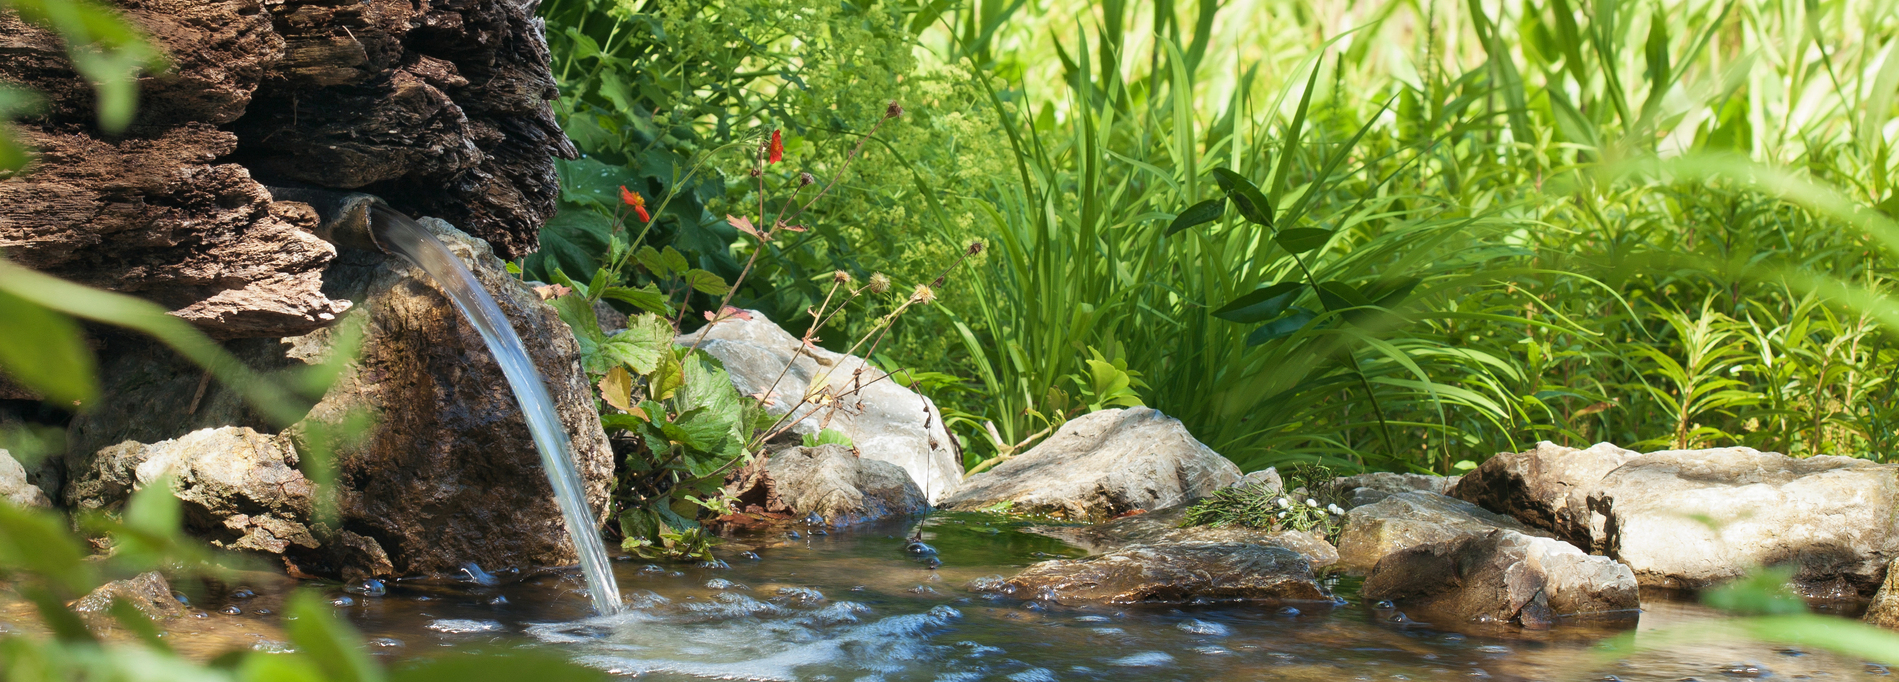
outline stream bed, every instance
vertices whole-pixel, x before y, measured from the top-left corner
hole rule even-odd
[[[628,609],[612,617],[591,617],[584,583],[576,571],[494,576],[493,582],[391,581],[384,597],[351,597],[333,588],[339,611],[364,632],[377,655],[390,661],[454,650],[550,649],[617,674],[655,679],[860,680],[1446,680],[1459,679],[1550,680],[1893,679],[1883,667],[1831,654],[1751,641],[1722,631],[1723,616],[1691,602],[1646,599],[1639,626],[1631,632],[1571,625],[1540,633],[1424,623],[1359,600],[1351,578],[1336,584],[1342,605],[1306,604],[1293,608],[1255,605],[1064,607],[993,598],[967,587],[982,577],[1012,574],[1032,562],[1083,554],[1049,537],[1023,531],[1026,520],[968,514],[938,514],[921,521],[925,540],[940,551],[941,566],[933,569],[905,553],[906,536],[919,522],[730,542],[719,550],[729,569],[622,559],[613,563]],[[1632,634],[1638,651],[1618,657],[1610,645]],[[221,619],[226,603],[200,602],[211,620]],[[1641,650],[1666,639],[1669,646]]]

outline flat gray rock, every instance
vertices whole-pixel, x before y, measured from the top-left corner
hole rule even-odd
[[[19,507],[50,507],[50,501],[41,489],[29,482],[25,468],[4,449],[0,449],[0,497]]]
[[[1416,545],[1379,559],[1360,591],[1368,599],[1391,599],[1430,618],[1446,617],[1469,622],[1511,624],[1538,630],[1574,620],[1623,620],[1632,623],[1639,614],[1639,589],[1631,569],[1605,557],[1591,556],[1563,541],[1500,529],[1458,536],[1448,541]]]
[[[1168,509],[1130,516],[1090,526],[1034,526],[1024,530],[1058,539],[1094,554],[1107,553],[1130,545],[1190,542],[1205,542],[1275,546],[1290,549],[1302,555],[1313,568],[1321,568],[1338,562],[1338,552],[1320,533],[1291,530],[1270,530],[1240,527],[1185,526],[1188,506],[1179,506]]]
[[[1378,502],[1349,510],[1338,547],[1341,568],[1355,574],[1368,573],[1384,557],[1420,545],[1452,541],[1464,536],[1482,534],[1499,529],[1516,531],[1527,535],[1548,536],[1523,525],[1508,517],[1493,513],[1461,500],[1430,492],[1401,492],[1393,494]]]
[[[1278,546],[1216,542],[1177,542],[1129,546],[1101,556],[1072,560],[1055,560],[1035,564],[1013,578],[978,580],[972,588],[1014,597],[1072,605],[1095,603],[1131,604],[1140,603],[1184,604],[1246,601],[1255,602],[1329,602],[1333,597],[1315,581],[1310,564],[1297,552]]]
[[[952,510],[979,510],[1008,502],[1013,512],[1045,514],[1073,519],[1105,520],[1133,510],[1156,510],[1186,504],[1238,482],[1242,476],[1236,466],[1195,439],[1179,421],[1147,407],[1101,410],[1068,421],[1057,432],[1033,448],[967,480],[941,504]]]
[[[1605,476],[1587,501],[1591,511],[1604,517],[1604,553],[1629,565],[1642,585],[1692,590],[1727,582],[1760,565],[1793,565],[1795,586],[1811,596],[1869,595],[1879,586],[1888,565],[1899,553],[1899,466],[1830,455],[1798,459],[1743,447],[1649,453],[1628,461]]]
[[[939,501],[962,479],[960,449],[932,401],[887,377],[885,373],[858,357],[807,346],[757,311],[746,311],[751,320],[730,317],[677,339],[678,344],[697,347],[722,361],[740,394],[766,398],[766,411],[775,416],[797,410],[790,434],[815,434],[826,428],[848,435],[861,457],[892,463],[904,469],[932,502]],[[816,402],[805,402],[807,395],[820,397]]]
[[[1606,443],[1600,443],[1585,449],[1562,446],[1545,441],[1524,452],[1498,454],[1464,476],[1447,494],[1496,512],[1508,515],[1527,525],[1554,533],[1558,537],[1581,548],[1602,551],[1604,517],[1590,513],[1587,499],[1608,473],[1641,454]]]

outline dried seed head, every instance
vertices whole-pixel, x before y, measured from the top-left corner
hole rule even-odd
[[[891,283],[888,277],[880,272],[874,272],[869,279],[869,288],[872,294],[880,294],[889,290]]]
[[[969,245],[967,252],[968,255],[978,255],[984,248],[984,244],[980,242],[974,242]]]
[[[749,176],[754,178],[758,177],[762,175],[762,171],[758,168],[754,168],[749,170]]]
[[[807,172],[801,172],[798,179],[798,186],[802,187],[816,183],[816,178]]]
[[[936,297],[935,293],[929,286],[919,284],[910,296],[910,301],[921,304],[927,304],[933,302]]]
[[[891,101],[887,107],[886,112],[886,118],[895,118],[901,116],[904,112],[903,108],[897,101]]]
[[[833,282],[841,284],[845,284],[851,282],[851,276],[844,271],[839,270],[833,272]]]

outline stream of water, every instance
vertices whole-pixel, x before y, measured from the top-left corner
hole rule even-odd
[[[584,496],[583,484],[575,466],[570,437],[561,425],[552,400],[540,374],[511,324],[473,274],[430,232],[411,219],[378,203],[371,207],[375,236],[380,245],[412,262],[429,274],[479,333],[502,369],[519,403],[577,553],[593,608],[598,614],[615,614],[621,610],[622,600],[603,545]]]

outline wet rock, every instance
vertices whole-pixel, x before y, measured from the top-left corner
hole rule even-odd
[[[1056,560],[1039,563],[1006,580],[984,582],[974,587],[1014,597],[1072,605],[1092,603],[1194,603],[1244,601],[1265,602],[1330,600],[1330,596],[1314,579],[1310,564],[1295,551],[1276,546],[1213,542],[1177,542],[1125,547],[1105,555],[1073,560]]]
[[[1864,596],[1876,590],[1889,562],[1899,555],[1899,527],[1891,522],[1899,513],[1899,466],[1829,455],[1800,459],[1738,447],[1702,450],[1653,452],[1630,460],[1606,475],[1587,501],[1591,511],[1604,517],[1602,545],[1606,554],[1629,565],[1642,585],[1694,590],[1738,578],[1753,566],[1792,565],[1795,585],[1804,591],[1825,593],[1842,580]]]
[[[166,620],[183,615],[184,609],[174,597],[168,581],[158,572],[152,570],[129,579],[113,581],[101,586],[70,605],[71,609],[95,625],[111,620],[110,609],[115,599],[125,601],[142,613],[154,620]]]
[[[297,468],[298,454],[287,438],[260,433],[244,426],[197,430],[176,439],[147,444],[129,441],[100,450],[90,460],[90,468],[69,484],[66,497],[79,510],[119,511],[133,492],[170,475],[172,493],[181,501],[186,528],[222,548],[282,554],[294,547],[313,549],[319,545],[307,524],[314,505],[313,486]]]
[[[361,412],[376,421],[363,437],[336,447],[341,528],[377,542],[396,574],[451,573],[468,561],[492,568],[572,564],[577,560],[516,399],[486,344],[425,273],[394,258],[350,250],[330,273],[328,291],[357,302],[345,323],[363,325],[362,351],[293,433],[301,438],[315,422],[336,429]],[[579,359],[574,335],[526,285],[507,273],[485,244],[434,218],[420,221],[468,266],[517,330],[552,395],[561,424],[570,436],[589,504],[604,519],[613,461]],[[324,330],[286,341],[291,359],[315,363],[329,354],[338,331]],[[389,574],[378,562],[354,567],[369,575]]]
[[[335,532],[326,544],[329,554],[330,565],[336,567],[345,583],[360,584],[377,578],[397,575],[395,569],[386,552],[376,540],[347,530]]]
[[[1235,465],[1196,440],[1179,421],[1147,407],[1101,410],[1066,422],[1057,432],[1033,448],[965,481],[941,506],[956,510],[977,510],[1008,502],[1016,512],[1042,513],[1077,519],[1108,519],[1133,510],[1155,510],[1188,503],[1238,482],[1242,476]]]
[[[1381,472],[1373,472],[1337,478],[1329,485],[1348,501],[1344,506],[1349,509],[1376,503],[1394,494],[1404,492],[1428,492],[1438,494],[1445,494],[1460,481],[1458,476],[1445,477],[1428,474]]]
[[[1498,454],[1464,476],[1448,494],[1496,512],[1508,515],[1527,525],[1545,530],[1578,547],[1600,552],[1604,518],[1590,513],[1587,497],[1609,472],[1641,455],[1605,442],[1584,449],[1569,448],[1544,441],[1524,452]]]
[[[1110,552],[1129,545],[1198,542],[1276,546],[1299,552],[1314,569],[1332,565],[1339,560],[1338,551],[1320,533],[1291,530],[1270,530],[1240,527],[1186,526],[1187,506],[1177,507],[1131,516],[1090,526],[1041,526],[1024,528],[1028,531],[1056,538],[1094,554]]]
[[[945,429],[940,412],[931,400],[887,378],[886,374],[856,357],[808,347],[757,311],[747,311],[751,319],[729,318],[677,339],[681,345],[695,345],[722,361],[740,394],[765,397],[767,412],[782,416],[797,406],[798,419],[787,433],[815,434],[827,427],[849,437],[861,457],[895,464],[905,470],[932,503],[941,500],[962,478],[959,444]],[[815,382],[833,399],[827,406],[800,402]]]
[[[1360,574],[1370,571],[1386,556],[1420,545],[1448,542],[1463,536],[1484,534],[1497,529],[1510,530],[1528,535],[1548,537],[1544,533],[1528,528],[1508,517],[1490,512],[1464,501],[1431,492],[1402,492],[1393,494],[1378,502],[1349,510],[1338,547],[1341,569]]]
[[[1502,529],[1459,536],[1451,540],[1413,546],[1381,558],[1366,579],[1360,593],[1367,599],[1393,600],[1405,608],[1470,622],[1515,624],[1530,629],[1545,629],[1562,620],[1634,620],[1639,614],[1639,590],[1632,570],[1606,557],[1590,556],[1566,542]]]
[[[845,446],[832,444],[815,447],[787,447],[741,470],[726,488],[736,499],[741,513],[759,518],[789,521],[808,519],[814,515],[822,525],[848,526],[921,512],[929,507],[921,491],[902,468],[888,462],[859,457]]]
[[[1862,619],[1869,624],[1890,629],[1899,629],[1899,558],[1888,565],[1885,581],[1874,596]]]
[[[28,481],[26,470],[6,449],[0,449],[0,498],[4,498],[13,505],[21,507],[43,507],[50,506],[50,501],[40,488]]]

